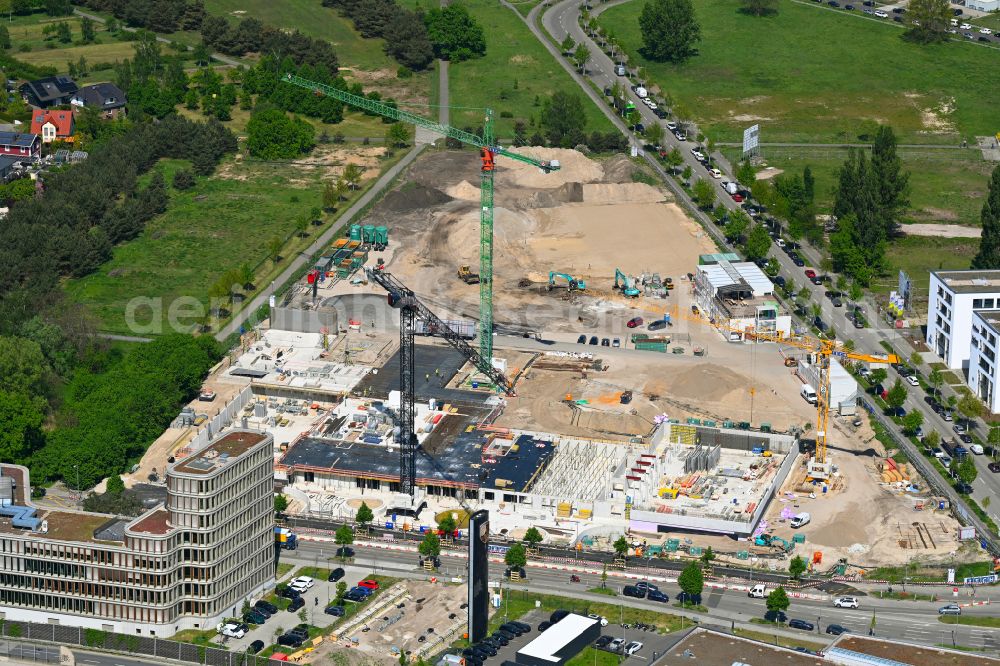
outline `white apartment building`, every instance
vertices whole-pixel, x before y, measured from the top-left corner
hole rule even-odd
[[[993,413],[1000,412],[1000,393],[996,389],[1000,381],[1000,365],[997,361],[998,343],[1000,339],[1000,309],[975,312],[973,316],[970,360],[968,368],[968,385]]]
[[[950,369],[968,369],[971,352],[973,314],[975,311],[1000,309],[1000,270],[987,270],[983,271],[968,270],[964,271],[934,271],[930,272],[926,343],[944,362]]]
[[[166,469],[167,502],[133,519],[79,511],[44,509],[31,505],[29,471],[21,465],[0,465],[0,619],[85,627],[112,632],[166,637],[184,629],[214,628],[222,618],[237,615],[243,602],[261,594],[274,584],[273,487],[273,439],[267,433],[234,429]]]
[[[751,330],[758,333],[776,334],[786,338],[791,332],[791,315],[783,311],[774,293],[774,285],[755,263],[747,262],[731,262],[722,260],[717,263],[698,266],[695,282],[695,300],[698,306],[708,318],[735,331],[721,331],[732,341],[741,341],[743,337],[741,331]]]

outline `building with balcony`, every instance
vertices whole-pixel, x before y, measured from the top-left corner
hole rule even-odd
[[[995,389],[1000,383],[1000,365],[997,361],[998,343],[1000,339],[1000,309],[974,312],[972,322],[972,332],[967,384],[994,414],[1000,412],[1000,393]]]
[[[109,515],[36,507],[31,503],[29,470],[19,465],[0,465],[0,619],[78,626],[135,635],[168,636],[184,629],[214,628],[222,618],[237,615],[244,600],[252,600],[274,584],[273,498],[273,444],[271,435],[249,430],[232,430],[166,469],[167,501],[136,518],[124,519]]]
[[[925,341],[934,353],[942,359],[949,368],[959,370],[969,368],[971,349],[973,316],[976,311],[1000,309],[1000,270],[965,270],[961,271],[931,271],[929,281],[927,324]]]

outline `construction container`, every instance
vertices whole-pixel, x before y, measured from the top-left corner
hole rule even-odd
[[[357,224],[351,224],[349,232],[349,237],[351,241],[357,241],[360,243],[362,240],[362,229],[361,225]]]
[[[697,557],[701,556],[703,552],[703,547],[693,546],[689,548],[690,555]]]
[[[560,502],[557,507],[557,513],[558,517],[563,518],[567,518],[571,516],[572,510],[572,504],[569,502]]]
[[[375,243],[383,246],[388,245],[388,232],[387,227],[383,226],[379,226],[375,228]]]
[[[375,225],[364,225],[362,228],[362,239],[364,243],[375,243]]]
[[[591,509],[579,509],[577,513],[577,517],[581,519],[589,519],[592,517],[592,513]]]
[[[348,238],[339,238],[334,242],[333,247],[336,249],[343,248],[348,244],[349,240]]]
[[[804,533],[799,532],[793,535],[793,543],[804,544],[806,539]]]
[[[742,550],[737,552],[737,556],[736,554],[738,560],[748,560],[749,558],[749,551],[745,550]]]
[[[668,539],[665,545],[666,552],[675,552],[679,549],[680,541],[679,539]]]
[[[666,353],[668,346],[666,342],[638,342],[634,344],[636,350],[659,352],[660,353]]]

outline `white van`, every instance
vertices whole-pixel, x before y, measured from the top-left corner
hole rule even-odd
[[[809,523],[811,519],[810,513],[800,513],[793,517],[789,525],[793,528],[798,528],[803,526]]]
[[[809,384],[803,384],[800,390],[800,394],[808,403],[813,404],[817,404],[817,395],[815,389]]]
[[[615,69],[615,72],[617,76],[625,76],[626,74],[626,70],[624,65],[617,65]]]
[[[635,88],[635,92],[638,97],[644,99],[648,97],[648,92],[643,86],[638,86]]]
[[[751,598],[764,598],[767,596],[766,589],[764,584],[756,584],[749,590],[748,595]]]

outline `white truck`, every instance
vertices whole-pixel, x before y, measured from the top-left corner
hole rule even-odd
[[[811,521],[811,517],[809,513],[805,512],[796,515],[791,519],[790,526],[793,528],[798,528],[802,527],[807,524]]]
[[[721,184],[722,188],[730,195],[736,194],[739,190],[739,185],[737,182],[729,181],[723,181]]]
[[[765,598],[767,595],[766,588],[764,584],[756,584],[749,590],[748,595],[751,598]]]
[[[803,384],[800,390],[800,395],[809,403],[814,405],[817,404],[817,395],[815,389],[809,384]]]

